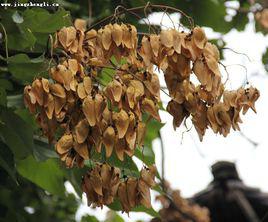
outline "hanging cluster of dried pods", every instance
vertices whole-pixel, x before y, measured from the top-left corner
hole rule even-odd
[[[95,207],[103,207],[103,205],[108,205],[112,203],[117,194],[118,187],[120,183],[120,176],[121,174],[120,169],[111,166],[105,163],[103,164],[97,164],[89,171],[88,171],[86,175],[84,175],[82,183],[82,188],[83,192],[85,192],[87,196],[88,205],[89,207],[92,203]]]
[[[63,48],[71,57],[61,59],[58,64],[50,69],[50,79],[36,79],[31,86],[25,86],[25,103],[32,113],[38,112],[38,120],[45,134],[51,142],[58,126],[63,128],[65,132],[56,144],[56,150],[68,168],[76,164],[82,168],[84,160],[89,159],[89,155],[92,148],[100,153],[103,145],[106,151],[106,157],[110,157],[113,151],[122,162],[125,155],[133,156],[136,146],[142,146],[146,128],[142,114],[147,113],[160,122],[158,107],[160,88],[158,77],[153,71],[152,67],[146,69],[138,59],[135,51],[137,47],[137,32],[134,26],[122,24],[107,25],[99,31],[91,30],[85,33],[84,23],[79,20],[75,22],[75,27],[62,28],[57,34],[55,46]],[[98,82],[98,77],[104,66],[111,67],[110,57],[119,53],[129,51],[117,57],[121,60],[123,55],[130,59],[128,63],[117,67],[111,81],[105,87]]]
[[[56,34],[54,45],[61,53],[50,70],[49,79],[41,78],[35,79],[32,84],[25,87],[24,92],[24,101],[29,110],[37,116],[37,121],[50,142],[55,142],[55,148],[61,159],[69,167],[78,166],[83,168],[84,160],[90,159],[92,149],[100,153],[104,147],[107,159],[114,152],[122,162],[125,155],[133,156],[137,146],[142,146],[146,130],[146,122],[152,118],[161,122],[159,114],[160,86],[158,75],[154,73],[156,67],[164,72],[164,76],[171,100],[168,104],[167,110],[174,118],[173,122],[174,128],[179,127],[186,118],[190,117],[198,133],[201,141],[207,128],[211,127],[215,133],[219,133],[225,136],[229,133],[232,126],[234,130],[239,130],[238,124],[242,122],[239,116],[241,109],[244,113],[250,108],[255,111],[254,103],[259,97],[259,91],[252,87],[245,89],[241,88],[235,91],[225,91],[218,65],[220,57],[216,46],[208,42],[205,33],[200,27],[196,27],[188,33],[172,30],[163,30],[158,34],[150,34],[142,36],[140,44],[138,44],[138,36],[136,28],[129,24],[109,24],[98,30],[86,30],[86,22],[82,20],[76,20],[74,26],[61,28]],[[140,204],[150,207],[150,195],[149,188],[153,186],[154,169],[142,170],[140,179],[130,178],[122,182],[118,180],[118,169],[104,165],[95,168],[84,177],[83,188],[88,195],[89,203],[93,202],[97,206],[110,203],[117,194],[124,210],[128,212],[133,207]],[[196,85],[189,80],[192,73],[196,76],[200,84]],[[103,75],[111,81],[102,82]],[[107,73],[106,69],[114,71]]]
[[[120,171],[118,168],[112,167],[107,164],[97,164],[83,177],[82,188],[85,193],[86,193],[89,207],[92,204],[99,207],[103,207],[103,205],[107,205],[111,204],[114,200],[114,198],[118,198],[122,206],[122,211],[127,213],[134,207],[140,205],[150,208],[151,206],[150,188],[152,188],[155,184],[154,177],[155,179],[156,171],[155,165],[148,168],[143,168],[140,174],[140,178],[131,177],[120,179]]]
[[[186,118],[191,117],[192,122],[198,133],[200,140],[202,140],[207,128],[211,127],[215,133],[220,133],[225,136],[230,132],[230,128],[232,125],[234,130],[239,130],[238,123],[242,122],[240,121],[239,114],[242,104],[251,104],[247,107],[251,107],[255,112],[254,104],[259,96],[259,91],[252,87],[245,90],[241,89],[231,92],[241,98],[237,100],[243,100],[235,109],[227,103],[222,103],[223,95],[228,94],[223,85],[218,64],[220,57],[219,52],[216,46],[208,42],[204,31],[199,27],[195,27],[190,33],[180,32],[174,29],[161,31],[159,35],[153,34],[143,37],[139,51],[140,56],[143,58],[145,65],[149,66],[153,64],[160,68],[164,73],[166,83],[171,99],[167,106],[167,110],[174,118],[173,122],[174,128],[179,127]],[[200,84],[196,86],[189,78],[192,73],[196,76]],[[221,115],[222,111],[228,113],[223,117],[214,117]],[[244,91],[244,96],[240,95]],[[226,101],[231,98],[225,98]]]
[[[155,181],[154,181],[156,174],[157,171],[155,166],[152,166],[148,168],[143,168],[140,173],[140,178],[128,178],[120,183],[118,189],[118,197],[122,207],[123,212],[127,212],[128,213],[133,208],[136,206],[141,205],[145,206],[147,208],[151,208],[151,203],[150,188],[154,187],[155,185]]]
[[[259,21],[259,23],[263,28],[268,29],[268,9],[266,8],[260,11],[257,11],[255,14],[255,18],[258,23]]]
[[[155,218],[150,221],[152,222],[174,222],[172,221],[181,222],[191,221],[202,222],[210,222],[210,218],[209,211],[208,209],[204,207],[200,207],[199,205],[192,203],[186,199],[185,199],[180,195],[180,191],[178,190],[172,190],[168,185],[167,189],[167,193],[171,196],[168,199],[167,196],[163,195],[157,197],[156,199],[161,202],[162,206],[162,209],[160,209],[159,214],[160,214],[160,218]]]

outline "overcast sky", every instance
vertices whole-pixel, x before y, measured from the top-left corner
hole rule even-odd
[[[221,62],[228,66],[228,70],[230,74],[228,88],[236,89],[244,84],[246,77],[246,73],[251,84],[260,90],[261,96],[257,102],[256,106],[257,110],[257,115],[250,111],[242,118],[241,131],[249,138],[258,143],[257,147],[254,146],[244,138],[237,132],[232,131],[230,135],[226,138],[213,134],[211,130],[207,131],[202,143],[200,142],[194,128],[189,132],[182,134],[185,130],[184,126],[174,132],[172,125],[172,117],[167,113],[160,113],[162,121],[166,123],[161,132],[165,146],[165,174],[166,178],[174,189],[180,189],[183,197],[189,197],[201,190],[205,188],[212,178],[210,171],[210,166],[215,162],[221,160],[228,160],[236,162],[239,173],[241,177],[247,185],[260,188],[264,191],[268,192],[268,179],[266,175],[268,167],[268,141],[267,137],[268,111],[268,77],[261,62],[262,56],[268,45],[268,38],[259,33],[255,33],[254,26],[253,17],[250,16],[251,21],[243,32],[239,32],[233,30],[223,37],[227,44],[226,47],[230,48],[238,52],[247,54],[250,60],[245,55],[237,54],[230,50],[224,50],[225,60]],[[87,207],[85,197],[83,203],[79,209],[77,215],[77,220],[86,212],[96,216],[100,219],[104,219],[106,210],[93,210]],[[160,144],[157,140],[153,143],[156,156],[156,165],[161,173],[161,155]],[[125,215],[122,216],[128,221],[132,221],[149,218],[147,215],[138,213],[130,213],[130,219]],[[172,27],[169,17],[163,17],[163,28]],[[206,28],[206,32],[209,39],[219,35]],[[158,14],[151,17],[151,22],[156,22],[160,21],[161,15]],[[178,21],[178,15],[172,15],[173,21]],[[162,93],[161,97],[165,101],[170,100]],[[156,209],[160,208],[158,203],[152,203]],[[241,65],[246,66],[247,72]],[[162,84],[164,78],[160,76]],[[223,75],[225,70],[222,70]]]

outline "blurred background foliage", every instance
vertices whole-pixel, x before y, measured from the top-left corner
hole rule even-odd
[[[133,1],[129,0],[60,0],[47,2],[59,3],[60,7],[49,7],[45,8],[35,7],[0,7],[0,179],[0,221],[75,221],[75,214],[81,202],[82,191],[80,186],[81,178],[87,168],[66,170],[60,163],[52,145],[48,144],[46,140],[40,136],[40,132],[33,118],[24,107],[22,94],[24,86],[38,76],[47,76],[50,63],[47,57],[49,42],[49,35],[54,33],[62,27],[71,25],[75,18],[82,18],[87,20],[89,26],[96,24],[104,18],[113,14],[117,5],[122,5],[126,8],[143,6],[148,3],[144,0]],[[167,1],[151,0],[150,4],[163,4],[180,9],[192,17],[197,25],[211,28],[215,31],[223,35],[234,29],[242,32],[249,21],[248,14],[267,6],[266,1],[235,0],[239,5],[231,19],[226,20],[227,10],[226,1],[220,0],[171,0]],[[153,164],[155,160],[151,142],[159,137],[158,132],[162,125],[152,120],[148,126],[144,151],[137,150],[135,154],[137,158],[141,159],[147,164]],[[123,168],[125,172],[135,174],[139,171],[135,163],[129,158],[122,162],[113,156],[110,160],[115,166]],[[139,23],[137,17],[124,13],[120,18],[125,21],[135,25],[140,32],[148,32],[148,27]],[[75,196],[67,192],[64,184],[67,180],[72,184],[78,196]],[[116,213],[109,212],[106,222],[123,221]],[[94,217],[89,215],[82,218],[83,222],[94,222],[99,221]],[[136,211],[145,211],[154,216],[158,215],[153,209],[146,210],[140,206]],[[263,64],[267,67],[268,50],[263,57]],[[266,33],[265,29],[256,24],[256,31]],[[120,211],[120,205],[113,204],[112,209]],[[144,18],[144,10],[137,12],[140,17]],[[148,7],[148,14],[155,12]],[[182,22],[187,26],[187,22],[183,17]],[[27,3],[27,0],[21,0],[20,3]],[[1,1],[1,3],[10,3],[11,1]],[[217,44],[219,42],[216,38],[213,42]],[[85,164],[90,167],[90,161]],[[222,48],[224,43],[220,42]]]

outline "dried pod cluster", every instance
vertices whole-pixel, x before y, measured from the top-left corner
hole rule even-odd
[[[107,25],[102,29],[97,31],[91,30],[85,33],[80,21],[75,23],[76,27],[69,27],[61,29],[57,34],[57,39],[55,44],[62,48],[71,55],[67,58],[63,57],[56,66],[50,69],[50,79],[35,79],[31,86],[25,86],[25,103],[32,113],[37,113],[37,119],[45,135],[52,141],[57,128],[61,127],[65,132],[58,140],[55,147],[62,160],[65,161],[67,167],[71,167],[75,164],[81,167],[84,160],[89,159],[91,149],[94,148],[99,154],[104,145],[106,152],[106,157],[110,157],[114,150],[119,160],[124,160],[124,154],[132,156],[137,145],[142,147],[146,128],[143,118],[143,113],[147,113],[160,122],[158,107],[160,88],[158,77],[151,68],[144,68],[143,63],[137,60],[137,55],[135,51],[137,46],[137,32],[134,26],[122,24]],[[110,59],[112,55],[116,55],[116,51],[125,53],[120,54],[119,59],[125,56],[132,59],[126,64],[116,67],[111,80],[107,85],[101,85],[97,78],[105,65],[112,69]],[[72,34],[76,29],[76,35]],[[136,62],[132,63],[134,58]]]
[[[199,206],[199,205],[192,203],[186,199],[185,199],[180,195],[180,191],[178,190],[173,190],[169,187],[167,187],[167,192],[170,196],[170,198],[164,195],[158,196],[156,199],[160,201],[162,205],[162,209],[160,209],[159,214],[160,214],[160,218],[155,218],[150,222],[174,222],[172,221],[181,222],[195,221],[198,222],[210,222],[210,218],[209,211],[207,208]]]
[[[89,207],[92,204],[99,207],[103,207],[103,205],[107,205],[111,204],[114,200],[114,198],[118,198],[120,202],[122,207],[122,211],[127,213],[134,207],[139,205],[143,205],[148,208],[152,207],[151,206],[150,188],[152,188],[155,184],[154,177],[155,179],[156,171],[155,165],[148,168],[143,168],[140,174],[140,178],[129,177],[127,178],[120,178],[120,171],[118,168],[112,167],[107,164],[97,164],[84,176],[82,184],[83,191],[86,193]]]
[[[118,187],[120,183],[120,178],[121,174],[120,169],[111,166],[107,164],[96,164],[83,178],[82,184],[82,188],[83,192],[85,192],[87,196],[88,205],[90,206],[92,204],[96,207],[103,207],[103,205],[108,205],[112,203],[117,194]]]
[[[219,133],[225,136],[229,133],[232,125],[234,130],[239,129],[238,123],[242,122],[239,117],[239,113],[243,106],[252,108],[255,112],[254,104],[259,96],[259,91],[252,87],[229,92],[225,90],[218,64],[220,57],[219,52],[216,46],[208,42],[204,32],[200,27],[196,27],[189,33],[180,32],[174,29],[161,31],[160,35],[153,34],[142,38],[141,46],[139,53],[143,60],[145,65],[149,66],[153,64],[160,68],[164,73],[166,83],[171,99],[167,106],[167,110],[174,118],[173,122],[174,128],[179,127],[186,118],[191,117],[192,122],[198,133],[200,140],[202,140],[206,130],[209,126],[215,133]],[[228,95],[231,93],[233,97],[237,97],[237,102],[241,105],[231,106],[228,100],[232,98]],[[200,83],[199,85],[195,85],[190,79],[191,74],[194,74]],[[221,100],[225,100],[224,104]],[[225,115],[222,117],[222,112]]]
[[[216,46],[208,42],[206,35],[200,27],[196,27],[188,33],[178,31],[173,29],[163,30],[158,34],[150,34],[141,36],[140,41],[135,26],[128,24],[109,24],[97,30],[86,30],[86,23],[82,20],[76,20],[74,26],[61,28],[56,34],[54,49],[61,53],[54,60],[54,65],[49,72],[49,78],[36,78],[31,85],[26,86],[24,90],[24,100],[31,113],[36,114],[37,121],[47,139],[55,144],[55,148],[61,159],[69,167],[77,166],[83,167],[84,161],[91,158],[92,151],[100,153],[104,149],[108,159],[114,152],[122,162],[125,155],[133,156],[137,146],[142,146],[146,130],[146,122],[153,118],[159,122],[160,85],[158,75],[153,71],[157,68],[163,71],[167,87],[171,98],[166,109],[174,118],[173,122],[174,128],[179,127],[189,116],[198,133],[201,141],[208,127],[215,132],[225,136],[229,133],[231,128],[239,130],[238,124],[242,122],[239,115],[241,111],[245,114],[250,107],[255,112],[255,102],[259,96],[259,91],[252,87],[230,91],[225,90],[218,64],[220,57]],[[99,206],[113,202],[114,197],[118,197],[125,212],[129,212],[134,206],[141,204],[150,208],[150,187],[154,185],[155,168],[142,169],[140,178],[131,178],[121,181],[119,169],[105,165],[98,165],[84,176],[83,189],[87,193],[89,202]],[[195,84],[189,79],[193,73],[199,82]]]

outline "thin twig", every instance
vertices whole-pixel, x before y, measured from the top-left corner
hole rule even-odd
[[[224,48],[220,48],[220,50],[229,50],[237,54],[245,56],[249,61],[250,62],[252,62],[248,55],[247,54],[235,51],[235,50],[228,47],[222,47]]]
[[[194,22],[192,18],[193,17],[191,17],[179,9],[174,8],[174,7],[162,5],[150,4],[148,7],[148,5],[131,8],[127,9],[122,6],[123,10],[124,9],[126,10],[119,11],[117,12],[117,16],[118,16],[125,13],[126,12],[130,12],[143,10],[148,8],[157,9],[167,10],[177,12],[181,14],[188,19],[188,21],[191,27],[191,30],[194,26]],[[89,27],[89,28],[87,31],[110,20],[115,16],[113,15],[111,15],[103,19]]]
[[[1,22],[0,24],[1,26],[5,36],[5,48],[6,58],[7,60],[9,56],[8,53],[8,42],[7,33],[5,28],[3,24]]]
[[[226,67],[223,63],[219,61],[218,64],[219,62],[220,66],[221,64],[224,69],[227,75],[227,77],[223,85],[226,85],[227,81],[228,83],[229,77],[230,76],[228,71]]]
[[[240,135],[245,139],[251,144],[253,144],[251,145],[255,148],[258,147],[259,143],[253,140],[247,136],[241,131],[239,131]]]

